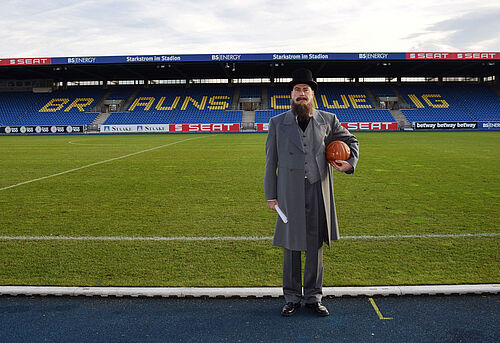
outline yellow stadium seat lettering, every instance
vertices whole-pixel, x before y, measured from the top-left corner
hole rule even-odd
[[[209,106],[206,107],[210,110],[224,110],[228,108],[229,106],[229,102],[227,101],[216,101],[219,100],[228,100],[231,98],[228,96],[212,96],[209,100]]]
[[[155,108],[158,110],[172,110],[176,108],[180,100],[180,96],[176,96],[171,106],[163,106],[164,101],[166,100],[166,97],[161,97]]]
[[[421,101],[417,98],[415,94],[408,94],[408,96],[410,99],[414,104],[417,108],[424,108],[424,106]]]
[[[289,102],[290,100],[290,95],[273,95],[271,98],[271,108],[274,109],[290,109],[290,107],[291,107]],[[288,104],[284,105],[278,105],[277,103],[277,99],[288,99]]]
[[[55,112],[60,110],[69,102],[69,98],[53,98],[45,105],[38,111],[41,112]]]
[[[147,111],[150,109],[155,100],[155,98],[153,97],[140,97],[136,98],[131,106],[130,105],[129,111],[133,111],[136,107],[144,107],[144,110]]]
[[[372,108],[372,106],[371,105],[366,103],[366,95],[362,94],[352,94],[348,95],[349,99],[351,102],[353,108],[358,108],[356,109],[363,108]]]
[[[341,95],[341,98],[343,103],[342,105],[338,102],[340,101],[334,100],[333,99],[332,104],[329,104],[327,99],[326,96],[327,95],[322,94],[321,97],[323,104],[323,106],[329,109],[345,109],[350,107],[349,103],[346,96],[345,95]]]
[[[449,104],[445,101],[447,100],[442,99],[440,94],[424,94],[423,93],[422,98],[430,107],[435,108],[449,108]],[[431,101],[431,99],[434,99],[434,102]]]
[[[187,107],[189,103],[191,103],[197,108],[200,110],[204,110],[207,100],[208,97],[207,96],[203,96],[201,102],[196,101],[196,100],[189,96],[188,95],[185,99],[181,108],[181,110],[186,110]]]
[[[94,98],[77,98],[63,111],[67,112],[71,110],[72,108],[76,108],[81,112],[85,112],[84,106],[85,107],[86,107],[90,105],[90,104],[94,102]]]

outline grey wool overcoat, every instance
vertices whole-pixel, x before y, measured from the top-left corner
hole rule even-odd
[[[288,224],[284,223],[278,216],[273,240],[274,245],[297,251],[306,251],[306,226],[304,181],[305,175],[305,154],[301,141],[295,116],[290,110],[270,119],[266,144],[266,158],[264,184],[266,200],[278,200],[279,206],[288,218]],[[328,246],[331,240],[336,240],[340,239],[334,200],[332,178],[332,166],[326,161],[325,150],[329,143],[336,140],[344,141],[351,148],[351,156],[348,162],[354,167],[347,173],[353,173],[359,157],[359,144],[355,136],[342,126],[334,114],[314,109],[311,123],[314,130],[314,145],[313,149],[320,173],[322,194],[325,207],[326,219],[328,230]]]

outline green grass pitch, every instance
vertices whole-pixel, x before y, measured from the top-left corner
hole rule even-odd
[[[263,193],[263,181],[266,134],[207,134],[203,135],[115,135],[0,137],[0,236],[53,236],[194,237],[272,236],[276,214],[267,209]],[[355,175],[334,174],[334,186],[341,236],[366,236],[500,233],[500,132],[461,132],[395,133],[356,133],[360,143],[360,160]],[[281,248],[273,247],[270,240],[181,241],[114,241],[20,240],[0,239],[0,285],[135,286],[281,286]],[[324,250],[325,267],[324,286],[492,283],[500,282],[500,235],[481,237],[343,239]],[[37,181],[6,188],[30,180]]]

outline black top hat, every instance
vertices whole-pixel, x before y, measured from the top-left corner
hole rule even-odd
[[[312,77],[312,73],[309,69],[303,68],[295,70],[292,74],[292,79],[293,80],[288,83],[288,91],[292,91],[293,87],[297,84],[308,84],[312,89],[312,90],[316,92],[318,88],[318,84],[314,81]]]

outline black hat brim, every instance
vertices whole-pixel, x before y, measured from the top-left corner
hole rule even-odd
[[[298,84],[308,84],[314,92],[316,92],[318,88],[318,84],[314,81],[309,81],[311,80],[305,81],[301,81],[293,80],[288,83],[288,91],[290,92],[292,91],[294,86]]]

